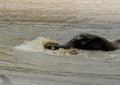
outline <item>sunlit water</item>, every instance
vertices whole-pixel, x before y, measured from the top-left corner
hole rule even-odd
[[[63,49],[57,51],[53,51],[45,50],[41,43],[45,39],[50,39],[55,40],[61,43],[64,43],[68,41],[78,33],[91,33],[99,35],[104,37],[112,41],[120,38],[120,0],[0,0],[0,73],[5,75],[5,77],[10,79],[10,84],[17,85],[120,85],[120,50],[112,51],[111,52],[95,51],[77,50],[77,55],[70,54],[70,51],[66,51]],[[0,85],[4,79],[0,78]]]

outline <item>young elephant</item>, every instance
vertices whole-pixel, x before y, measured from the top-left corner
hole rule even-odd
[[[76,36],[68,42],[66,44],[60,45],[55,45],[49,44],[44,46],[46,50],[47,49],[56,50],[60,48],[69,49],[70,48],[74,48],[86,50],[95,50],[110,51],[115,50],[119,48],[118,44],[119,45],[120,44],[120,40],[118,40],[111,42],[104,38],[97,35],[92,34],[88,34],[84,33],[86,34],[81,34]]]

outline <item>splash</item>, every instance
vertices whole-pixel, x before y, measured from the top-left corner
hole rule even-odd
[[[31,41],[28,41],[16,47],[16,49],[27,51],[34,52],[40,52],[52,54],[57,55],[70,55],[77,54],[77,49],[71,49],[73,48],[69,49],[62,49],[62,48],[58,50],[49,50],[44,48],[44,46],[48,44],[52,44],[59,45],[60,43],[54,40],[52,40],[47,38],[41,37],[39,37]]]

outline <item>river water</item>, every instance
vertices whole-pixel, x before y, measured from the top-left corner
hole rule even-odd
[[[89,33],[96,34],[100,36],[104,37],[111,41],[118,39],[120,39],[120,0],[0,0],[0,72],[2,78],[0,80],[0,85],[12,85],[10,84],[16,85],[120,85],[120,50],[113,51],[109,52],[97,51],[93,51],[79,50],[77,55],[73,55],[68,53],[64,51],[50,51],[43,48],[41,43],[46,39],[50,39],[55,40],[61,43],[65,43],[77,34],[82,33]],[[6,78],[2,77],[3,74]],[[8,80],[4,78],[10,79]],[[5,84],[2,82],[6,82]]]

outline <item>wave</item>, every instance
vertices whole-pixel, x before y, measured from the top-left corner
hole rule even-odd
[[[27,41],[20,45],[14,48],[21,50],[32,52],[40,52],[52,54],[60,55],[64,54],[65,55],[70,55],[77,54],[77,49],[71,49],[73,48],[69,49],[62,49],[62,48],[58,50],[49,50],[44,48],[45,45],[50,43],[55,44],[59,44],[59,42],[57,42],[57,41],[42,37],[39,37],[31,41]]]
[[[1,81],[2,85],[13,85],[9,78],[5,75],[4,74],[0,74]],[[1,84],[0,83],[0,85],[1,85]]]

